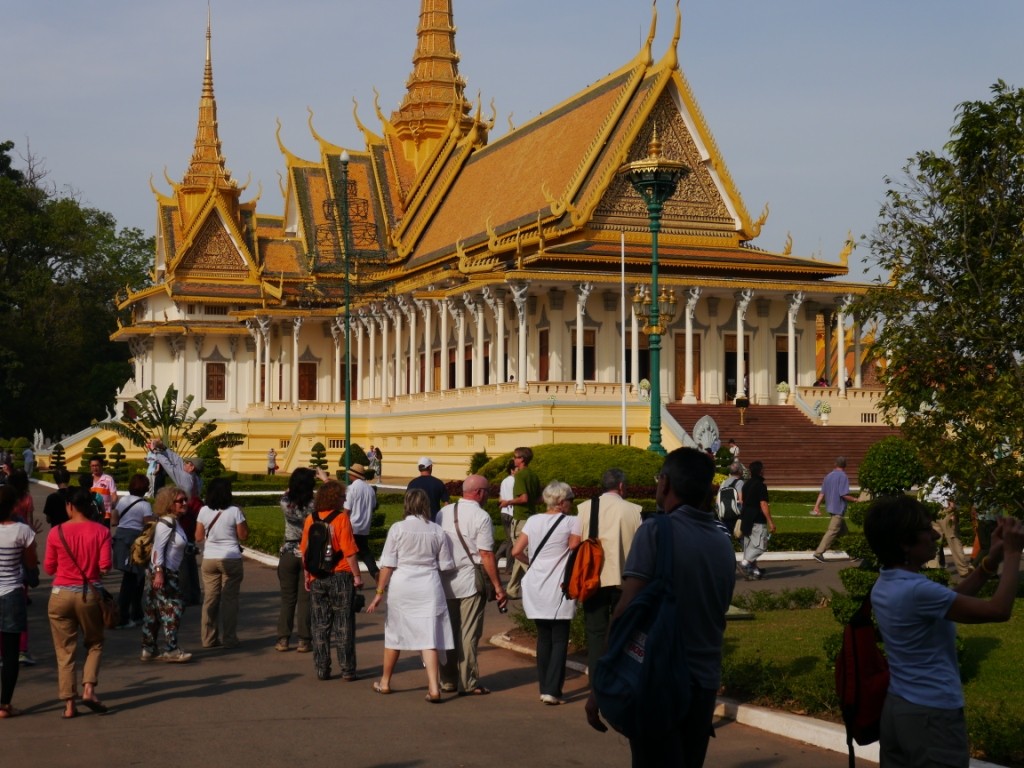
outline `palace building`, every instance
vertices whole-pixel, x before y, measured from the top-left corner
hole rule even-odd
[[[769,210],[754,218],[744,204],[677,60],[681,23],[678,5],[669,49],[655,52],[656,10],[647,39],[631,60],[526,124],[499,134],[492,111],[468,100],[456,50],[452,0],[421,0],[412,71],[402,101],[389,117],[374,103],[372,120],[355,112],[363,146],[340,147],[308,125],[319,146],[319,158],[298,157],[277,136],[285,171],[280,205],[250,198],[229,173],[219,136],[209,27],[194,152],[182,179],[154,192],[159,216],[152,286],[117,298],[130,317],[112,337],[131,345],[135,375],[119,395],[122,402],[155,384],[160,394],[172,383],[226,429],[247,434],[246,443],[225,453],[226,465],[257,472],[274,446],[283,471],[307,464],[311,443],[324,442],[334,465],[343,446],[347,369],[353,442],[380,445],[398,474],[412,474],[416,457],[428,453],[452,476],[461,476],[470,454],[554,441],[621,442],[645,447],[649,405],[643,401],[647,380],[658,374],[664,403],[722,405],[745,395],[755,407],[779,402],[778,383],[789,382],[788,406],[811,414],[812,400],[828,394],[834,423],[859,423],[874,401],[861,375],[860,329],[849,316],[849,304],[868,286],[846,279],[852,239],[832,262],[758,247],[755,243]],[[663,210],[659,233],[660,283],[666,294],[660,373],[651,370],[643,318],[632,308],[636,292],[651,284],[651,224],[646,206],[619,169],[658,151],[689,169]],[[664,442],[669,449],[689,441],[684,428],[668,423]],[[834,386],[809,390],[822,377]]]

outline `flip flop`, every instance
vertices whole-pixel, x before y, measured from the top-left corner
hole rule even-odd
[[[479,696],[491,694],[491,690],[483,686],[478,686],[473,689],[459,693],[458,696]]]
[[[98,700],[94,699],[83,699],[81,701],[83,705],[93,712],[100,714],[106,714],[109,712],[109,708]]]
[[[70,714],[65,706],[65,710],[60,713],[60,718],[65,720],[72,719],[76,718],[79,714],[77,708],[71,707]]]
[[[392,689],[388,688],[382,687],[379,682],[374,682],[372,686],[373,690],[377,693],[383,695],[388,695],[392,693]]]

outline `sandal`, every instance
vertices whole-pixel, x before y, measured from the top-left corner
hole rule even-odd
[[[13,708],[9,703],[5,705],[0,705],[0,719],[4,719],[8,718],[15,717],[21,714],[21,711]]]
[[[460,696],[479,696],[491,694],[491,690],[483,686],[478,686],[470,690],[457,693]]]
[[[60,717],[65,720],[74,718],[78,716],[78,712],[74,704],[73,700],[68,700],[65,706],[65,710],[62,712]]]
[[[440,691],[436,694],[432,694],[428,693],[425,698],[428,703],[442,703],[442,697]]]
[[[374,682],[372,686],[373,690],[377,693],[383,695],[388,695],[392,693],[392,689],[384,687],[378,682]]]

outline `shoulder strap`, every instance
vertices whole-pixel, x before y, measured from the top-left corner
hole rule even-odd
[[[544,536],[536,550],[530,558],[531,563],[538,557],[540,552],[554,531],[566,516],[563,512],[553,525],[549,529],[545,536]]]
[[[127,506],[123,512],[119,513],[119,518],[124,515],[128,513],[135,505],[144,500],[144,499],[140,498],[136,498],[132,503]]]
[[[463,548],[465,550],[470,562],[475,564],[470,551],[460,530],[458,523],[458,501],[456,501],[454,507],[453,516],[455,531]]]
[[[88,586],[89,582],[87,576],[75,558],[67,542],[62,529],[64,524],[60,524],[57,528],[60,540],[73,564],[83,577],[83,586]]]
[[[599,508],[600,496],[596,496],[591,500],[589,527],[589,534],[588,538],[592,540],[597,540],[598,538]]]

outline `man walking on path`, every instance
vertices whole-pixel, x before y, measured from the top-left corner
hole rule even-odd
[[[500,500],[500,506],[506,506],[510,504],[514,507],[513,542],[517,539],[527,519],[537,511],[537,506],[541,496],[541,485],[539,477],[528,467],[533,457],[532,449],[527,446],[514,449],[513,458],[517,468],[515,475],[512,498]],[[515,559],[506,591],[511,598],[518,599],[522,596],[520,584],[528,566]]]
[[[407,486],[407,490],[420,489],[426,493],[430,502],[431,520],[435,521],[443,503],[447,503],[450,499],[445,483],[433,476],[433,463],[431,458],[424,456],[419,459],[418,466],[419,475],[411,480]]]
[[[362,464],[353,464],[348,471],[349,482],[343,508],[348,512],[354,538],[359,549],[358,557],[376,583],[378,578],[379,570],[373,554],[369,549],[368,538],[372,523],[372,516],[378,505],[376,492],[365,479],[366,469]]]
[[[847,462],[845,456],[839,456],[835,462],[835,467],[825,478],[811,514],[819,517],[821,503],[824,499],[830,518],[829,526],[813,554],[814,559],[820,563],[825,563],[824,554],[838,537],[846,534],[848,530],[844,520],[847,502],[857,501],[856,497],[850,494],[850,485],[845,469]]]
[[[441,690],[448,692],[458,691],[459,695],[486,695],[491,691],[480,684],[477,648],[483,633],[485,600],[477,585],[477,568],[482,567],[485,578],[494,586],[498,603],[506,599],[498,573],[493,551],[494,547],[493,527],[491,518],[481,505],[487,496],[489,481],[481,475],[471,475],[463,482],[461,499],[444,507],[436,519],[448,538],[457,569],[441,573],[455,647],[440,668]]]
[[[676,726],[656,738],[630,739],[633,766],[683,766],[697,768],[703,766],[712,729],[717,691],[721,683],[721,665],[726,613],[731,602],[736,582],[735,557],[730,540],[723,535],[712,513],[700,509],[710,494],[715,468],[713,461],[696,449],[681,448],[669,453],[658,476],[656,494],[658,506],[671,521],[673,551],[672,581],[676,594],[687,596],[679,602],[676,614],[678,636],[686,638],[692,700],[686,713]],[[615,612],[613,623],[656,575],[656,520],[650,518],[638,531],[626,563],[623,593]],[[598,731],[608,730],[600,720],[596,696],[592,691],[586,705],[587,721]]]
[[[593,680],[597,661],[604,653],[611,616],[622,594],[621,587],[624,567],[635,535],[642,522],[640,506],[624,499],[625,474],[621,469],[613,468],[605,471],[602,480],[603,494],[596,499],[598,519],[596,533],[590,531],[591,510],[596,500],[588,500],[578,506],[578,515],[581,521],[581,539],[595,536],[601,543],[604,557],[600,575],[600,588],[596,594],[584,602],[585,630],[588,651],[587,660],[589,679]]]

